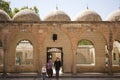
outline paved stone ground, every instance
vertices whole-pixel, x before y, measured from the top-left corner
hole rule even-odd
[[[79,75],[79,73],[75,75],[69,74],[65,74],[67,73],[60,75],[59,79],[56,79],[54,74],[53,78],[46,78],[46,80],[120,80],[120,73],[114,73],[113,75],[109,75],[104,73],[80,73]],[[8,73],[6,77],[7,78],[3,78],[1,73],[0,78],[0,80],[42,80],[40,76],[41,75],[35,74],[27,74],[23,73],[25,74],[21,73],[23,74],[19,73],[21,74],[15,73]]]
[[[46,78],[46,80],[120,80],[120,78],[58,78],[60,79],[52,78],[48,78],[50,79]],[[0,80],[43,80],[40,78],[0,78]]]

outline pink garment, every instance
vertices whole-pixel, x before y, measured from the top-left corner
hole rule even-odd
[[[47,69],[51,69],[53,65],[52,61],[50,59],[46,66]]]

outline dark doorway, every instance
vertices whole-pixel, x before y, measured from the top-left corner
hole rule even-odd
[[[56,59],[56,57],[59,57],[62,63],[62,67],[63,66],[63,52],[62,47],[47,47],[47,61],[48,63],[49,59],[51,59],[53,63],[54,63],[54,62]],[[63,72],[63,68],[61,70],[61,72]]]

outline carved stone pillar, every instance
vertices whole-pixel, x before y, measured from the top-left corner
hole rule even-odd
[[[75,46],[73,46],[72,51],[73,52],[72,55],[72,73],[75,74],[76,74],[76,50]]]
[[[7,41],[8,37],[7,39],[8,31],[7,29],[3,29],[2,33],[3,31],[2,37],[3,35],[2,39],[3,37],[2,41],[4,54],[3,61],[3,77],[6,78],[7,74],[6,68],[7,70],[6,66],[7,68],[6,64],[7,66],[6,60],[7,62],[6,58],[7,60],[7,45],[8,39]]]
[[[108,58],[108,70],[109,72],[107,73],[111,75],[112,73],[112,56],[113,44],[112,33],[110,29],[109,35],[108,48],[108,55],[109,53]]]
[[[76,74],[76,51],[74,50],[73,49],[72,60],[73,58],[72,63],[72,70],[73,74]]]

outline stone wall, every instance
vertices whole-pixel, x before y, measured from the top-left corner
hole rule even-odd
[[[3,39],[2,35],[3,36],[7,35],[7,43],[6,41],[7,48],[6,63],[7,72],[41,72],[41,69],[42,65],[46,63],[47,51],[47,47],[61,47],[63,50],[63,66],[64,72],[88,72],[104,72],[105,70],[105,53],[106,55],[105,49],[105,45],[109,44],[108,43],[109,37],[109,29],[113,30],[112,31],[113,40],[120,40],[120,36],[119,38],[120,33],[120,29],[119,27],[120,23],[118,22],[75,22],[74,21],[68,22],[54,22],[56,21],[50,22],[39,22],[35,23],[29,22],[13,22],[12,21],[3,23],[0,24],[1,30],[5,29],[9,31],[6,33],[0,33],[1,40],[2,39]],[[76,65],[76,59],[77,45],[78,41],[82,40],[83,39],[89,40],[94,44],[95,52],[95,66],[84,66]],[[33,65],[29,66],[25,65],[27,66],[20,65],[22,66],[16,66],[15,63],[15,55],[16,51],[15,51],[17,43],[21,40],[25,40],[23,39],[29,40],[33,45]],[[52,38],[53,34],[57,34],[57,40],[55,41],[54,42]],[[2,72],[2,66],[0,66],[0,72]],[[118,68],[112,68],[116,70],[113,71],[117,71]]]

